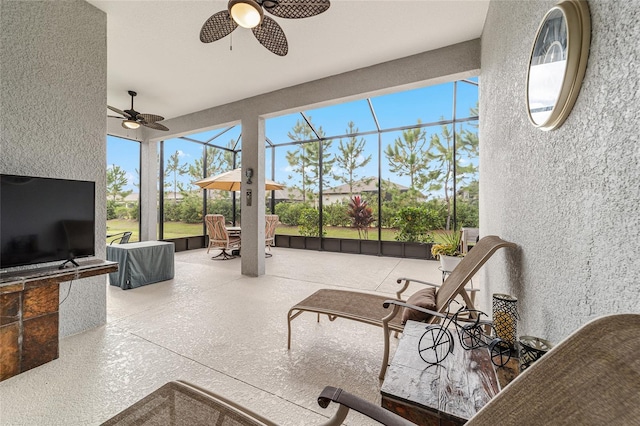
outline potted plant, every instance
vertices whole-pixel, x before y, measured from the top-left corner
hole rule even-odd
[[[458,231],[445,231],[434,234],[435,245],[434,243],[431,249],[431,253],[435,258],[440,260],[441,268],[443,272],[451,272],[461,260],[464,255],[460,252],[460,243],[461,233]]]

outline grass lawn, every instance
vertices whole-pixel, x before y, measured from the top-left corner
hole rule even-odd
[[[164,239],[170,239],[191,236],[196,236],[203,235],[203,226],[201,223],[191,224],[179,222],[164,222]],[[117,219],[107,220],[107,235],[111,235],[127,231],[133,232],[130,241],[139,241],[138,222],[133,220]],[[326,227],[327,234],[326,237],[333,238],[359,239],[358,233],[356,229],[343,227]],[[293,226],[279,225],[276,230],[276,234],[285,235],[300,235],[297,226]],[[391,241],[395,241],[396,229],[385,229],[382,229],[382,240]],[[377,229],[370,229],[368,236],[369,240],[377,240]]]
[[[113,235],[127,231],[132,232],[129,242],[135,242],[139,241],[139,226],[138,221],[121,219],[114,219],[110,220],[107,220],[107,235]],[[107,244],[113,239],[111,238],[107,238]]]
[[[169,239],[192,236],[199,236],[204,234],[203,223],[197,223],[193,224],[178,222],[164,222],[164,239]]]
[[[354,228],[340,227],[336,227],[326,226],[326,233],[325,237],[332,238],[359,239],[358,231]],[[288,226],[280,224],[276,230],[276,234],[285,235],[300,235],[297,226]],[[395,241],[396,230],[383,228],[382,231],[382,240],[389,241]],[[378,232],[376,228],[369,229],[368,238],[370,240],[377,240]]]
[[[164,239],[170,239],[191,236],[196,236],[203,235],[203,224],[201,223],[191,224],[179,222],[164,222]],[[133,220],[117,219],[107,220],[107,236],[126,231],[133,232],[130,241],[139,241],[138,222]]]

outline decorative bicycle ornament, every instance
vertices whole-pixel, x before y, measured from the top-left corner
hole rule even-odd
[[[511,359],[511,347],[506,341],[498,337],[495,329],[491,321],[481,319],[481,316],[487,316],[482,311],[468,309],[462,305],[454,314],[450,312],[451,307],[450,303],[441,323],[426,325],[426,330],[419,340],[418,349],[420,357],[430,365],[436,365],[443,361],[454,349],[454,337],[450,327],[452,323],[458,335],[460,345],[466,350],[471,350],[487,346],[491,356],[492,363],[497,366],[503,366]]]

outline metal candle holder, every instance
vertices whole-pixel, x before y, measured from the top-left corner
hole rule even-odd
[[[521,336],[519,339],[519,359],[520,371],[524,370],[548,352],[553,346],[552,342],[533,336]]]
[[[512,296],[504,294],[493,294],[493,324],[497,334],[497,336],[509,344],[513,350],[515,348],[517,333],[517,321],[518,317],[517,310],[517,299]]]

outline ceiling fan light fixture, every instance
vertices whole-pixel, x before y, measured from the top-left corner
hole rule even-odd
[[[263,11],[261,6],[254,0],[230,0],[228,6],[229,12],[235,22],[240,26],[246,28],[253,28],[257,26],[262,22],[263,16]]]
[[[140,123],[137,122],[132,120],[124,120],[122,123],[122,127],[123,127],[126,129],[130,129],[134,130],[139,128],[140,127]]]

